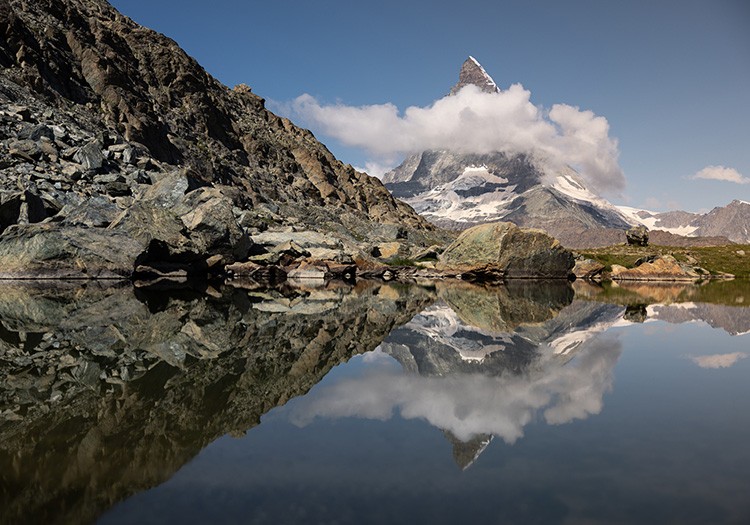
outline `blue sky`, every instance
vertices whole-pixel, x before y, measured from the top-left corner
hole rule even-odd
[[[111,3],[126,15],[173,38],[219,80],[230,86],[245,82],[280,112],[301,95],[310,94],[319,105],[359,106],[392,103],[402,112],[409,106],[427,107],[445,95],[456,81],[460,66],[469,54],[475,56],[503,89],[517,82],[530,92],[530,101],[545,111],[557,104],[575,106],[607,119],[610,137],[618,140],[619,164],[627,183],[620,195],[607,194],[613,202],[661,210],[677,208],[695,211],[725,204],[735,198],[750,201],[750,183],[690,179],[707,166],[725,166],[750,180],[750,1],[734,1],[527,1],[399,2],[287,1],[261,2],[173,0],[115,0]],[[327,135],[318,121],[304,121],[341,160],[363,167],[372,154]]]

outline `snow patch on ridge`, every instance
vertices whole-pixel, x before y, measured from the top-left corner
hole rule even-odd
[[[626,326],[633,323],[620,317],[613,321],[607,321],[595,324],[585,329],[572,331],[564,334],[549,343],[549,345],[555,355],[568,355],[577,349],[587,341],[595,336],[608,330],[613,327]]]
[[[620,216],[626,223],[634,223],[633,219],[622,211],[619,207],[612,204],[605,199],[595,194],[585,187],[584,183],[573,169],[567,168],[563,173],[555,177],[551,185],[552,188],[569,197],[576,200],[591,204],[602,210],[606,210]]]
[[[506,346],[512,343],[512,335],[508,333],[494,333],[464,324],[454,310],[446,305],[434,305],[415,317],[402,327],[424,334],[437,343],[453,349],[463,361],[481,363],[486,357],[495,352],[504,350]],[[461,332],[474,333],[484,335],[491,335],[496,342],[493,344],[479,343],[471,338],[467,338],[458,334]]]
[[[698,226],[683,225],[676,227],[666,227],[659,224],[661,220],[658,216],[659,212],[645,210],[624,206],[615,206],[629,221],[639,225],[643,225],[650,230],[662,230],[674,234],[684,236],[692,236],[698,230]]]
[[[476,166],[466,166],[460,176],[451,182],[438,186],[427,192],[404,200],[419,213],[434,218],[451,220],[457,222],[469,222],[494,219],[498,217],[517,196],[515,192],[516,185],[508,185],[509,179],[492,174],[486,165]],[[481,188],[488,185],[507,186],[471,196],[462,196],[457,192],[466,192],[476,188]]]
[[[494,80],[486,71],[483,67],[473,56],[469,56],[469,58],[480,70],[488,82],[488,84],[495,88],[496,89],[498,89],[497,85]]]

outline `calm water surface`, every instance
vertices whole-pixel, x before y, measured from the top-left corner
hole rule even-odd
[[[596,287],[522,283],[496,288],[439,284],[427,288],[363,284],[354,289],[247,291],[169,296],[108,289],[68,290],[8,289],[0,306],[3,375],[0,515],[6,522],[201,523],[750,523],[750,307],[750,285],[740,281],[699,287]]]

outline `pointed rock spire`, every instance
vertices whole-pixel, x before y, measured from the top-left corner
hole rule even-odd
[[[483,91],[489,93],[498,93],[500,90],[495,82],[474,57],[469,56],[460,69],[459,82],[451,89],[450,94],[454,95],[463,87],[470,84],[477,86]]]

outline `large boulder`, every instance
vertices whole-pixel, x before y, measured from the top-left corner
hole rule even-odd
[[[640,225],[629,229],[626,232],[627,245],[638,246],[647,246],[649,241],[649,234],[648,229],[644,226]]]
[[[436,266],[438,270],[449,273],[461,274],[463,278],[478,280],[491,280],[519,278],[567,278],[574,265],[574,258],[571,252],[562,247],[558,241],[541,230],[524,229],[506,221],[475,226],[463,232],[442,254]]]

